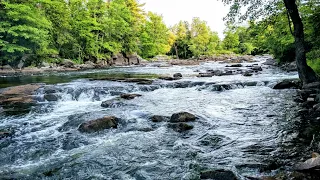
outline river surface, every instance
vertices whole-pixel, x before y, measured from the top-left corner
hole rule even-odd
[[[259,74],[248,77],[237,75],[202,78],[195,77],[199,71],[224,68],[226,64],[215,62],[210,62],[195,66],[177,66],[160,68],[149,65],[145,67],[128,67],[91,71],[19,77],[1,77],[1,83],[2,87],[33,82],[48,83],[36,92],[40,99],[37,105],[33,107],[30,113],[19,115],[10,115],[0,114],[0,129],[14,129],[15,133],[13,137],[0,140],[0,178],[27,179],[121,179],[144,180],[199,179],[200,171],[208,169],[230,169],[243,180],[246,176],[257,177],[274,173],[279,167],[274,168],[270,167],[274,164],[282,164],[284,169],[290,160],[290,154],[288,149],[294,147],[294,140],[297,136],[293,129],[292,120],[297,109],[292,97],[297,90],[275,90],[271,88],[275,83],[283,79],[298,78],[297,73],[288,73],[276,68],[266,68]],[[183,79],[172,82],[156,79],[152,85],[139,85],[131,83],[117,82],[99,80],[91,81],[87,78],[110,76],[114,74],[122,74],[129,77],[133,74],[150,76],[159,75],[171,75],[175,73],[182,73]],[[195,127],[188,132],[178,133],[167,127],[167,122],[154,123],[149,120],[149,116],[156,115],[170,116],[180,111],[186,111],[194,114],[199,118],[194,122],[190,123]],[[115,116],[121,118],[121,124],[117,129],[107,130],[91,134],[80,133],[77,128],[83,122],[103,117],[104,116]],[[128,101],[126,105],[115,108],[101,108],[101,102],[116,97],[122,93],[139,93],[141,97]],[[60,98],[55,102],[49,102],[41,100],[46,90],[55,88]],[[260,65],[267,57],[261,57],[256,59]],[[217,84],[221,84],[223,88],[217,88]]]

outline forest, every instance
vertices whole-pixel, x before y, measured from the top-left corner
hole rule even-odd
[[[191,24],[186,21],[181,21],[172,27],[166,26],[161,15],[143,10],[143,5],[135,0],[115,0],[106,2],[102,0],[72,0],[68,1],[60,0],[46,0],[26,1],[17,0],[13,1],[2,1],[0,5],[0,60],[2,64],[17,64],[22,58],[27,61],[29,65],[38,65],[45,61],[52,62],[62,59],[70,59],[79,63],[87,61],[99,62],[110,58],[116,53],[129,54],[137,54],[146,59],[159,55],[169,55],[179,59],[197,58],[201,56],[212,56],[222,54],[250,54],[255,55],[269,53],[281,62],[294,61],[294,39],[292,35],[292,24],[288,21],[287,12],[282,4],[276,4],[278,10],[258,21],[248,21],[245,26],[228,25],[224,32],[224,38],[220,39],[217,32],[212,31],[205,21],[195,17]],[[320,73],[319,49],[320,43],[319,26],[320,10],[318,1],[309,1],[299,3],[299,8],[305,27],[308,64]]]

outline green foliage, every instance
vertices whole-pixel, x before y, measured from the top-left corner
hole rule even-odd
[[[149,12],[147,18],[147,20],[143,28],[142,33],[140,37],[141,47],[140,52],[141,50],[141,56],[145,58],[151,58],[157,55],[161,54],[165,54],[170,50],[170,46],[168,41],[170,36],[169,37],[169,33],[168,29],[164,23],[162,17],[158,15],[151,12]]]
[[[49,42],[48,37],[49,30],[51,26],[50,22],[43,16],[43,12],[41,10],[38,6],[37,1],[24,1],[20,2],[16,1],[1,1],[0,5],[0,62],[3,64],[10,62],[14,62],[22,58],[26,54],[32,54],[40,56],[44,56],[49,52],[48,47]]]

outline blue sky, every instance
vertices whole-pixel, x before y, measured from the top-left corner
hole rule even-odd
[[[175,24],[181,20],[191,21],[193,17],[198,17],[201,19],[206,21],[212,30],[218,32],[220,37],[223,37],[223,31],[225,28],[225,24],[222,19],[227,15],[229,9],[223,5],[222,1],[212,0],[139,0],[140,3],[147,3],[144,7],[145,11],[150,11],[155,12],[162,15],[166,24],[169,26],[171,26]]]

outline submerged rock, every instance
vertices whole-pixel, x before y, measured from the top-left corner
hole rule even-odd
[[[45,94],[44,97],[45,100],[50,101],[58,101],[59,97],[58,95],[54,94]]]
[[[162,80],[172,81],[182,79],[179,77],[171,77],[167,76],[163,76],[158,78]]]
[[[176,73],[172,76],[175,78],[182,78],[183,77],[181,73]]]
[[[196,116],[190,113],[186,112],[178,112],[180,113],[176,113],[171,116],[170,121],[170,122],[174,123],[183,122],[195,121],[196,120]]]
[[[123,99],[130,100],[135,98],[138,97],[143,96],[139,94],[122,94],[120,97]]]
[[[262,71],[263,70],[261,66],[253,66],[251,69],[254,71]]]
[[[150,116],[150,120],[153,122],[162,122],[167,121],[171,118],[170,117],[155,115],[151,117]]]
[[[225,66],[227,67],[243,67],[243,65],[241,64],[234,64],[230,65]]]
[[[244,76],[248,77],[254,75],[249,71],[247,71],[243,73],[243,77]]]
[[[14,135],[14,132],[9,130],[1,130],[0,128],[0,140],[4,138],[9,137]]]
[[[117,117],[111,116],[107,116],[96,120],[92,120],[81,124],[78,129],[80,132],[91,133],[99,131],[106,129],[115,128],[117,128],[119,119]]]
[[[179,132],[179,133],[187,131],[193,129],[193,126],[185,123],[169,123],[168,126],[170,128],[177,132]]]
[[[209,170],[200,172],[200,178],[202,179],[206,179],[223,180],[236,180],[238,179],[234,173],[232,171],[228,170],[218,169],[220,170]]]

